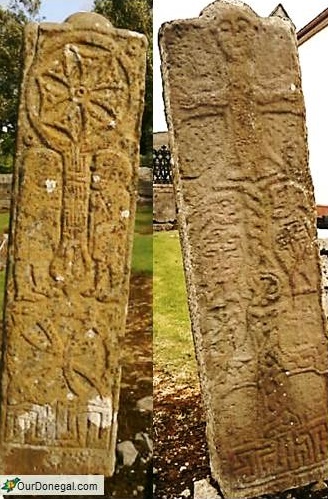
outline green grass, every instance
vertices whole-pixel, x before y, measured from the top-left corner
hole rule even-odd
[[[155,233],[153,238],[154,256],[153,306],[154,328],[154,358],[155,368],[174,377],[176,384],[188,382],[194,384],[198,384],[196,363],[188,313],[186,292],[179,239],[177,231]]]
[[[152,216],[153,218],[152,206],[146,205],[145,206],[141,206],[137,208],[136,218],[135,225],[135,232],[141,234],[151,234],[152,232]]]
[[[153,270],[153,253],[152,234],[141,234],[135,233],[134,240],[132,260],[132,273],[145,273],[151,275]]]
[[[141,206],[137,208],[136,219],[133,249],[132,262],[132,272],[137,273],[145,273],[151,275],[153,270],[153,253],[152,230],[152,206]]]
[[[9,223],[9,213],[7,212],[5,213],[0,213],[0,234],[1,234],[6,230],[8,229]]]

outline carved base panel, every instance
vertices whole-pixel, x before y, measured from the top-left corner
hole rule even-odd
[[[140,131],[143,101],[146,42],[143,35],[113,28],[107,20],[96,14],[76,14],[60,25],[46,24],[28,26],[25,36],[25,66],[20,110],[11,235],[9,245],[9,265],[5,312],[5,328],[3,346],[0,465],[4,473],[27,474],[103,474],[110,477],[114,471],[121,368],[121,341],[125,331],[135,213]]]
[[[312,420],[308,425],[291,425],[290,430],[270,438],[262,438],[237,447],[221,449],[221,460],[220,465],[213,459],[212,466],[212,474],[221,484],[222,476],[233,476],[235,483],[233,491],[228,493],[226,497],[234,497],[242,499],[246,497],[254,497],[259,494],[259,490],[271,490],[276,492],[321,480],[327,476],[328,471],[326,442],[328,437],[328,425],[326,417]],[[226,489],[227,485],[223,482],[222,486]],[[274,476],[272,470],[276,470]]]
[[[237,2],[218,0],[206,8],[198,19],[177,21],[164,25],[160,34],[166,106],[174,164],[174,178],[190,312],[207,421],[207,438],[213,475],[228,499],[252,497],[303,485],[328,475],[328,389],[327,385],[328,349],[325,319],[321,303],[321,281],[318,248],[316,242],[316,215],[311,177],[308,169],[304,109],[295,36],[288,21],[277,18],[261,19],[248,7]]]
[[[55,469],[57,474],[80,474],[81,469],[87,474],[92,474],[96,469],[98,474],[109,476],[113,474],[115,466],[115,447],[117,428],[117,406],[114,411],[111,399],[102,399],[98,397],[87,406],[80,406],[56,403],[52,406],[48,405],[24,404],[13,406],[7,406],[5,417],[4,451],[1,463],[2,469],[7,473],[12,473],[13,468],[20,469],[19,473],[53,474]],[[27,455],[31,455],[29,460],[25,460]],[[28,453],[32,450],[32,454]]]

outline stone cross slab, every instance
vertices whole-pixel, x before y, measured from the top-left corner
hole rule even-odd
[[[276,17],[261,19],[247,6],[235,0],[215,2],[205,9],[199,18],[172,22],[161,27],[160,39],[166,106],[174,164],[174,179],[192,323],[207,419],[207,435],[213,475],[229,498],[245,498],[299,486],[327,476],[328,429],[327,372],[328,365],[325,320],[321,304],[321,280],[316,236],[314,196],[308,165],[303,101],[295,35],[289,22]]]
[[[6,474],[103,474],[109,477],[114,472],[120,375],[120,343],[125,327],[136,199],[140,128],[143,105],[146,41],[144,35],[116,29],[101,15],[81,13],[72,16],[62,24],[31,24],[25,32],[25,62],[19,116],[19,126],[5,316],[4,359],[2,381],[0,469]]]

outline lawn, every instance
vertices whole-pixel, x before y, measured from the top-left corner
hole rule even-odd
[[[147,204],[148,205],[141,205],[137,206],[137,211],[135,225],[135,232],[142,234],[151,234],[152,232],[152,222],[153,224],[152,216],[153,218],[152,206]]]
[[[9,221],[9,213],[7,212],[3,212],[5,213],[0,213],[0,235],[2,235],[4,231],[5,231],[8,229]]]
[[[196,363],[188,313],[186,292],[179,239],[177,231],[157,232],[153,236],[154,267],[153,294],[154,298],[153,305],[154,329],[154,363],[155,373],[164,373],[174,380],[176,385],[188,383],[194,385],[198,384]]]
[[[151,276],[153,269],[153,259],[152,214],[152,206],[145,205],[143,206],[139,206],[137,210],[135,228],[132,263],[132,272],[137,273],[145,273]]]
[[[140,273],[144,273],[148,275],[152,275],[152,207],[147,205],[138,207],[136,218],[132,264],[132,272],[140,274]],[[9,213],[0,213],[0,235],[8,228],[9,220]],[[5,271],[0,271],[0,309],[2,309],[4,290]]]

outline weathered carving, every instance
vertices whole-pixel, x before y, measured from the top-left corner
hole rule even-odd
[[[3,370],[1,417],[2,446],[0,453],[1,467],[5,473],[96,473],[111,475],[114,469],[118,400],[120,379],[119,338],[124,332],[128,293],[128,285],[135,207],[140,126],[143,97],[146,41],[142,35],[113,28],[109,22],[95,14],[76,14],[60,25],[46,24],[28,26],[26,34],[25,66],[20,115],[12,230],[5,324],[5,360]]]
[[[313,190],[308,169],[304,122],[304,109],[294,35],[290,23],[277,18],[261,19],[244,4],[218,0],[205,9],[199,19],[172,22],[162,28],[160,36],[166,104],[175,168],[174,174],[191,315],[207,417],[207,430],[213,474],[229,498],[243,498],[288,488],[318,479],[328,470],[327,431],[328,409],[326,373],[328,368],[327,340],[320,296],[321,288],[315,222]]]

